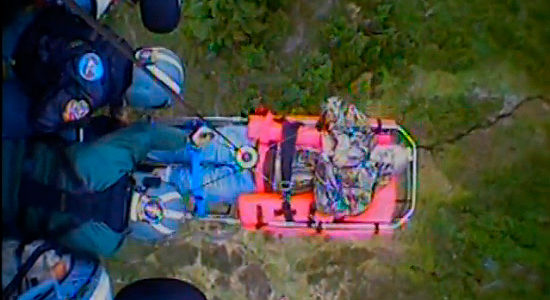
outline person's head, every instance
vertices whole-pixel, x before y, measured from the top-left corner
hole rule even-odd
[[[333,128],[337,124],[342,122],[344,118],[344,114],[345,106],[341,98],[336,96],[328,98],[322,105],[322,113],[318,123],[316,127],[321,130],[329,130]]]
[[[372,151],[370,155],[370,160],[375,163],[384,166],[384,169],[380,171],[380,175],[397,175],[403,173],[410,164],[412,159],[412,155],[409,148],[399,145],[377,145]]]
[[[181,60],[175,53],[168,49],[160,47],[140,48],[135,53],[135,57],[143,67],[147,69],[155,78],[151,76],[139,66],[134,66],[132,77],[132,82],[125,95],[128,104],[133,107],[151,109],[168,107],[174,104],[173,98],[170,92],[167,91],[163,85],[167,86],[172,92],[183,97],[185,88],[185,68]]]
[[[140,240],[153,243],[165,240],[175,236],[185,216],[185,206],[183,202],[183,198],[173,186],[162,181],[167,179],[170,175],[162,176],[147,172],[138,171],[133,174],[135,182],[134,192],[132,196],[130,211],[130,221],[131,237]]]

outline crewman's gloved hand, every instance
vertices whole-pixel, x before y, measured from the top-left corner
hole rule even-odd
[[[191,138],[192,143],[197,147],[201,148],[202,147],[208,144],[215,136],[214,131],[206,126],[201,126],[192,133]]]
[[[153,170],[152,174],[155,176],[156,176],[160,177],[163,182],[170,182],[170,178],[172,173],[172,166],[170,165],[166,166],[168,167],[162,168],[157,168]]]

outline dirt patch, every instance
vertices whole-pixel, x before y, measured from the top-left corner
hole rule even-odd
[[[247,266],[241,271],[239,275],[239,279],[246,288],[246,295],[249,300],[263,300],[268,299],[272,291],[271,286],[269,280],[263,270],[261,266],[257,264],[252,264]]]

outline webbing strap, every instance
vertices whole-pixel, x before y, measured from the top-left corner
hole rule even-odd
[[[201,164],[203,159],[202,152],[198,149],[190,148],[191,153],[192,157],[191,162],[191,192],[194,198],[195,202],[195,211],[197,216],[202,217],[206,217],[207,213],[207,208],[202,181],[204,174],[204,170]]]
[[[20,286],[23,279],[39,258],[45,252],[54,248],[51,244],[45,242],[45,243],[36,248],[27,260],[23,263],[14,277],[9,283],[3,291],[3,295],[4,299],[9,299],[16,291],[19,286]]]
[[[292,178],[292,164],[296,149],[297,132],[302,123],[296,122],[291,122],[285,121],[283,124],[283,141],[281,145],[281,161],[282,183],[290,183]]]
[[[284,121],[283,126],[283,141],[281,145],[281,170],[282,174],[281,188],[283,195],[282,208],[275,211],[275,215],[279,215],[283,214],[287,222],[293,221],[293,215],[297,212],[291,208],[290,198],[292,185],[291,183],[293,158],[296,151],[297,132],[302,123]]]

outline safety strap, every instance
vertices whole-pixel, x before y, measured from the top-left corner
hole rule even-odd
[[[296,122],[291,122],[285,121],[283,124],[283,141],[281,145],[281,166],[282,184],[290,184],[292,175],[292,164],[296,149],[297,132],[302,123]]]
[[[199,217],[207,217],[207,207],[205,199],[203,186],[202,181],[204,174],[204,170],[200,162],[203,160],[202,152],[198,149],[190,148],[192,157],[191,162],[191,192],[193,196],[194,200],[195,210],[195,214]]]
[[[265,192],[272,192],[277,190],[276,183],[276,170],[277,156],[279,150],[276,143],[272,142],[269,146],[269,148],[265,155],[265,161],[263,165],[264,182]]]
[[[380,118],[378,118],[376,119],[377,123],[377,127],[374,130],[375,133],[377,134],[381,134],[382,132],[382,122]]]
[[[292,210],[290,200],[292,184],[291,183],[293,158],[296,151],[297,132],[302,123],[283,121],[283,141],[281,145],[281,172],[282,178],[280,187],[283,194],[282,208],[275,211],[275,215],[284,215],[286,222],[293,222],[293,216],[297,211]]]

